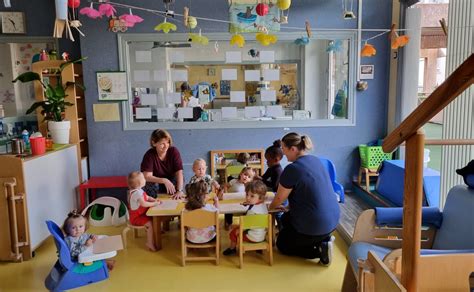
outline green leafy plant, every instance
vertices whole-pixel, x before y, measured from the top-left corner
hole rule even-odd
[[[62,77],[62,72],[68,66],[86,59],[86,57],[80,59],[63,63],[59,68],[58,81],[56,85],[46,84],[42,81],[41,76],[37,73],[31,71],[23,73],[11,82],[15,82],[19,81],[23,83],[34,81],[38,81],[42,85],[46,100],[33,103],[31,107],[26,112],[27,115],[33,112],[38,108],[42,108],[41,113],[44,117],[44,121],[54,121],[59,122],[64,119],[63,113],[68,106],[74,105],[64,99],[67,97],[66,90],[73,85],[85,90],[85,87],[81,84],[68,81],[63,86]]]

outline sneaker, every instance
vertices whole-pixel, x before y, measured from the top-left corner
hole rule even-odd
[[[333,247],[335,239],[335,237],[333,236],[331,236],[329,241],[325,241],[321,243],[320,248],[321,255],[320,256],[320,263],[325,266],[329,266],[330,265],[332,261],[333,251]]]
[[[227,256],[236,254],[236,252],[237,254],[236,249],[228,248],[227,249],[223,251],[223,255]]]

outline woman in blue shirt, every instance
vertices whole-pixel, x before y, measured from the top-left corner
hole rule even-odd
[[[282,149],[284,154],[291,163],[282,171],[276,196],[271,204],[269,209],[278,209],[287,198],[289,203],[289,211],[282,216],[282,228],[277,239],[277,247],[283,254],[299,256],[310,259],[319,258],[321,264],[328,266],[331,262],[334,237],[330,236],[338,224],[340,212],[338,203],[327,171],[317,157],[306,153],[313,148],[311,140],[308,136],[290,133],[282,137]]]

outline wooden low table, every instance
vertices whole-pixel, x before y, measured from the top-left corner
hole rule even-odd
[[[158,250],[162,249],[162,223],[167,217],[181,216],[181,213],[185,206],[185,202],[179,200],[177,201],[172,200],[169,195],[159,195],[158,198],[164,202],[160,205],[155,207],[149,208],[146,214],[153,218],[152,221],[154,233],[155,246]],[[241,203],[245,200],[245,193],[227,193],[222,200],[219,201],[220,206],[219,211],[220,214],[244,214],[247,209],[242,207]],[[268,191],[266,199],[267,203],[273,199],[274,193]],[[215,195],[211,194],[211,198]]]
[[[79,185],[80,199],[80,210],[84,209],[86,205],[86,190],[91,188],[92,199],[95,199],[96,189],[101,188],[128,188],[127,181],[127,176],[103,176],[101,177],[91,177],[90,179]]]

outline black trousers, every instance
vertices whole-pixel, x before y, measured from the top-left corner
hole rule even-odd
[[[322,235],[308,235],[300,233],[291,225],[290,218],[290,212],[283,214],[281,219],[282,223],[282,228],[279,233],[276,244],[280,252],[286,255],[297,256],[308,259],[320,258],[320,247],[321,243],[330,240],[331,233],[326,234]]]

